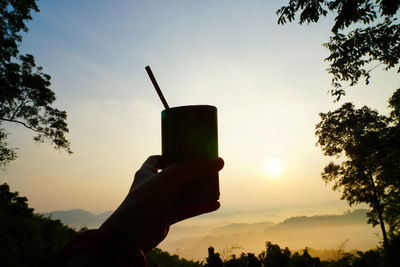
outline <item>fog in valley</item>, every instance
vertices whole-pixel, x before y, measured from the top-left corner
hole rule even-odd
[[[338,254],[338,249],[348,251],[355,249],[364,250],[375,248],[379,243],[379,229],[367,224],[366,214],[367,210],[360,207],[351,210],[343,203],[335,201],[310,205],[293,205],[269,207],[222,207],[216,212],[204,215],[184,221],[172,226],[167,237],[158,247],[171,253],[176,254],[187,259],[204,260],[207,255],[208,247],[213,246],[223,259],[227,259],[233,254],[238,255],[243,252],[251,252],[257,254],[263,250],[267,241],[278,244],[282,247],[287,247],[293,251],[301,250],[308,247],[311,254],[322,259],[334,258]],[[82,210],[46,212],[45,216],[50,216],[76,228],[84,227],[93,228],[98,227],[112,212],[108,211],[96,215]]]
[[[257,254],[263,250],[267,241],[278,244],[282,247],[289,247],[292,251],[304,249],[306,247],[314,249],[310,253],[323,258],[333,257],[338,248],[348,251],[354,249],[365,250],[377,247],[379,229],[366,224],[366,210],[360,209],[338,215],[298,216],[289,218],[279,223],[274,223],[266,221],[255,223],[232,223],[223,225],[222,221],[215,220],[215,224],[209,223],[203,225],[199,219],[197,224],[172,226],[169,235],[159,246],[162,249],[189,259],[203,260],[207,255],[207,248],[212,245],[225,259],[234,254],[239,254],[243,252],[251,252]]]

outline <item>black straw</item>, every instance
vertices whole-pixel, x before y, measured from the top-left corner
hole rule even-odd
[[[166,101],[158,84],[154,76],[150,67],[151,66],[146,66],[145,68],[152,82],[154,87],[162,102],[165,108],[165,109],[169,109],[169,107]]]

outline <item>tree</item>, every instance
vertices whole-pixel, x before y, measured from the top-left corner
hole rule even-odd
[[[15,123],[23,126],[37,134],[33,139],[37,142],[43,142],[48,141],[57,149],[63,149],[72,154],[70,144],[64,135],[69,132],[66,121],[67,117],[66,112],[52,107],[51,105],[56,99],[53,91],[49,88],[50,84],[50,76],[42,72],[42,67],[36,66],[35,61],[33,56],[29,54],[21,55],[18,47],[23,39],[21,33],[28,31],[25,22],[32,19],[31,15],[31,11],[40,12],[35,0],[0,0],[0,154],[0,167],[5,165],[10,161],[16,158],[15,148],[9,148],[6,139],[8,134],[5,130],[3,124],[8,123]]]
[[[219,253],[215,253],[214,249],[213,247],[209,247],[208,250],[208,256],[206,259],[206,266],[211,267],[216,267],[223,266],[223,262],[221,258]]]
[[[260,255],[260,259],[266,267],[289,267],[290,265],[290,261],[291,253],[290,251],[286,246],[284,250],[280,248],[279,245],[273,244],[270,241],[266,242],[266,251],[261,253]]]
[[[390,118],[393,126],[387,128],[387,130],[384,136],[385,144],[384,142],[385,153],[382,153],[382,166],[380,176],[385,182],[386,187],[390,189],[387,190],[387,196],[385,200],[386,209],[385,212],[385,218],[389,226],[390,233],[399,237],[400,233],[400,89],[398,89],[392,96],[389,101],[389,106],[392,110],[390,114]]]
[[[259,259],[252,253],[246,253],[242,252],[238,258],[235,254],[231,255],[229,259],[225,260],[223,266],[226,267],[260,267],[261,263]],[[264,251],[262,255],[264,256],[265,252]]]
[[[299,20],[299,24],[308,23],[306,24],[319,22],[320,17],[327,16],[330,12],[335,14],[335,21],[331,31],[332,33],[329,42],[323,45],[329,50],[330,54],[325,60],[331,63],[328,71],[332,76],[332,89],[329,90],[337,102],[345,93],[346,87],[343,86],[343,82],[351,86],[357,84],[360,78],[364,78],[368,85],[371,71],[377,67],[382,65],[386,71],[399,65],[400,55],[400,25],[398,20],[395,16],[399,9],[400,5],[400,1],[395,0],[290,0],[288,5],[282,7],[276,12],[279,17],[277,23],[282,24],[296,20],[296,14],[300,13]],[[400,72],[400,65],[396,71]],[[354,29],[350,30],[351,25]]]
[[[77,233],[75,230],[64,225],[58,220],[53,220],[34,213],[34,210],[28,206],[28,201],[26,197],[19,196],[18,192],[11,192],[7,183],[0,185],[0,266],[53,266],[59,256],[59,254],[68,240]]]
[[[339,159],[337,163],[331,162],[323,169],[322,178],[326,183],[333,182],[333,190],[342,190],[342,199],[346,200],[351,205],[361,203],[368,203],[371,209],[368,215],[368,222],[374,225],[380,224],[384,242],[384,247],[388,248],[389,243],[385,227],[385,221],[389,226],[391,235],[400,230],[400,211],[399,207],[400,193],[400,184],[399,180],[400,168],[400,144],[399,140],[400,122],[398,115],[400,111],[400,88],[393,95],[389,102],[392,111],[389,116],[381,115],[376,111],[365,106],[357,110],[352,103],[345,103],[338,109],[332,112],[320,113],[321,121],[316,126],[317,143],[321,148],[326,156],[333,156]]]
[[[147,264],[148,267],[166,267],[170,266],[189,267],[200,267],[204,266],[202,263],[184,259],[176,255],[171,255],[167,252],[161,250],[157,248],[154,248],[146,254]]]

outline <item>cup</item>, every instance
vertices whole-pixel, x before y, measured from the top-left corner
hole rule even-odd
[[[183,106],[170,108],[163,110],[161,114],[162,122],[162,157],[164,167],[177,163],[218,157],[217,115],[217,108],[209,105],[193,105],[191,106]],[[211,201],[219,199],[219,180],[218,171],[206,177],[201,177],[187,184],[184,188],[182,195],[179,200],[184,204],[190,204]]]

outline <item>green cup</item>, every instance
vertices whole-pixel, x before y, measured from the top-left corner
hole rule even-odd
[[[195,105],[191,106],[185,106],[170,108],[161,112],[162,122],[162,157],[164,167],[179,163],[195,160],[214,158],[218,157],[217,113],[217,107],[206,105]],[[208,177],[201,177],[187,184],[179,201],[185,204],[189,204],[217,200],[219,199],[219,180],[218,171]]]

